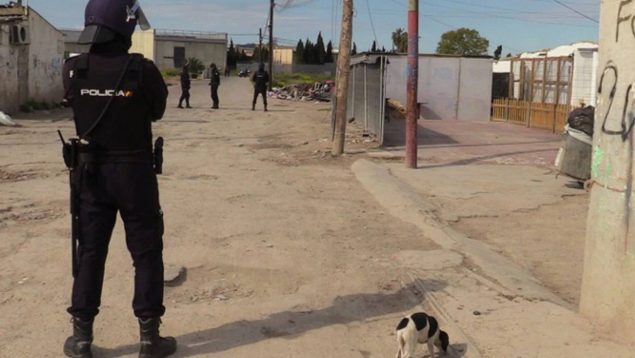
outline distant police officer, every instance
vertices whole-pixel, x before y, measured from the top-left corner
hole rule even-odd
[[[73,108],[77,137],[64,145],[65,160],[71,171],[73,226],[73,237],[79,244],[74,252],[72,304],[68,311],[72,315],[73,335],[65,341],[64,352],[69,357],[90,358],[93,338],[93,320],[99,312],[107,251],[118,211],[124,222],[127,245],[135,264],[135,286],[133,308],[140,325],[140,358],[166,357],[176,351],[176,340],[170,337],[164,338],[159,335],[160,317],[166,312],[163,303],[163,219],[159,201],[158,183],[153,163],[151,123],[162,118],[166,106],[167,88],[156,66],[141,55],[130,55],[131,37],[137,23],[144,29],[150,26],[137,0],[89,0],[85,14],[85,28],[80,37],[80,43],[91,44],[90,53],[69,59],[65,64],[63,72],[67,103]]]
[[[212,63],[209,69],[209,73],[211,92],[211,96],[213,103],[213,109],[219,109],[219,104],[218,89],[220,85],[221,79],[221,75],[215,63]]]
[[[262,94],[264,105],[264,110],[267,111],[267,89],[270,78],[269,74],[265,69],[264,63],[260,63],[258,71],[254,73],[251,80],[252,80],[254,87],[254,94],[252,106],[252,110],[255,110],[256,105],[258,96]]]
[[[191,83],[189,69],[189,65],[187,62],[183,67],[181,72],[180,79],[182,94],[179,101],[178,108],[183,108],[182,104],[185,99],[187,109],[188,108],[192,108],[190,105],[190,93]]]

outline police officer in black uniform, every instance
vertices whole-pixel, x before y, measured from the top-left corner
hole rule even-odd
[[[178,108],[183,108],[182,104],[185,99],[187,109],[188,108],[192,108],[190,105],[190,96],[191,82],[189,70],[189,65],[187,62],[183,67],[180,75],[180,79],[182,94],[179,101]]]
[[[68,357],[91,358],[94,318],[99,312],[105,265],[109,243],[118,212],[122,217],[126,233],[126,242],[134,263],[135,271],[135,286],[133,308],[140,325],[140,358],[166,357],[176,352],[176,341],[173,337],[162,338],[159,333],[160,318],[166,313],[163,305],[164,271],[162,255],[163,220],[152,150],[152,122],[161,119],[165,110],[168,91],[160,73],[154,64],[140,55],[129,55],[132,34],[138,22],[142,28],[150,27],[137,0],[90,0],[86,6],[84,30],[79,43],[91,44],[90,53],[69,59],[63,69],[66,102],[72,107],[78,138],[65,143],[65,160],[71,171],[71,179],[73,214],[73,237],[78,242],[76,250],[74,244],[74,280],[71,306],[67,311],[72,315],[73,335],[65,341],[64,352]]]
[[[215,63],[212,63],[210,67],[209,72],[211,92],[211,96],[213,103],[212,109],[219,109],[219,104],[218,89],[220,85],[221,80],[221,76],[219,71]]]
[[[251,79],[254,85],[254,95],[252,105],[252,110],[255,110],[256,105],[258,96],[262,94],[264,105],[264,110],[267,111],[267,89],[270,78],[269,74],[265,69],[264,63],[260,63],[258,71],[254,73]]]

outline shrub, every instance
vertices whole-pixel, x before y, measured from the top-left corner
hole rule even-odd
[[[202,61],[196,58],[189,58],[188,60],[190,73],[193,75],[197,75],[202,74],[206,67],[205,66],[202,62]]]
[[[161,73],[164,78],[171,77],[175,77],[180,75],[181,71],[182,70],[175,68],[171,68],[173,69],[168,69],[161,71]]]

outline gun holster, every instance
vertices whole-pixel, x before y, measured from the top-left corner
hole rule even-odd
[[[63,144],[62,150],[63,158],[66,166],[69,170],[73,170],[77,168],[79,164],[79,150],[80,142],[78,138],[73,138],[68,141],[62,141],[62,146]]]

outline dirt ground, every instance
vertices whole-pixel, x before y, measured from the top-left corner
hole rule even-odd
[[[402,251],[436,249],[417,228],[392,219],[358,184],[349,168],[356,155],[350,154],[340,161],[328,157],[330,106],[323,104],[272,101],[269,113],[249,111],[251,94],[247,80],[229,79],[221,87],[221,111],[210,110],[209,90],[203,81],[194,82],[192,110],[176,110],[177,90],[172,86],[168,113],[155,128],[155,134],[166,138],[164,175],[160,177],[161,199],[166,218],[165,263],[187,267],[187,279],[178,286],[166,289],[163,333],[176,336],[180,345],[177,357],[385,357],[395,355],[394,327],[402,315],[414,310],[421,300],[415,287],[406,280],[403,269],[390,258]],[[60,145],[55,130],[60,129],[69,137],[73,132],[68,112],[37,113],[19,121],[20,128],[0,127],[0,353],[0,357],[61,357],[61,345],[71,329],[65,309],[68,305],[71,283],[67,177],[60,155]],[[119,221],[113,236],[104,289],[102,311],[96,320],[96,357],[136,357],[137,327],[131,309],[133,270],[124,242],[122,226]],[[353,154],[366,147],[361,144],[348,146]]]
[[[431,203],[435,204],[440,219],[475,239],[491,244],[494,250],[508,257],[533,274],[541,283],[573,306],[578,304],[581,284],[588,201],[588,194],[567,177],[558,176],[553,165],[561,140],[560,135],[510,124],[426,120],[420,122],[419,131],[421,171],[413,173],[396,164],[390,167],[394,174],[414,187]],[[396,153],[402,149],[403,121],[394,117],[387,127],[387,151]]]
[[[351,126],[347,154],[338,160],[330,157],[330,105],[272,100],[269,113],[250,111],[251,88],[247,79],[225,79],[221,87],[221,110],[212,110],[206,82],[194,81],[192,110],[177,110],[178,89],[173,86],[166,118],[155,126],[155,134],[166,138],[164,175],[160,176],[161,200],[166,219],[165,264],[186,267],[186,277],[166,291],[163,333],[176,336],[181,347],[175,357],[394,357],[396,350],[394,328],[402,315],[423,309],[434,309],[451,338],[451,357],[632,357],[632,349],[611,342],[570,308],[522,294],[523,287],[501,287],[494,277],[485,277],[459,246],[446,247],[439,243],[437,223],[462,231],[518,265],[572,305],[577,301],[581,264],[585,193],[566,187],[567,180],[548,170],[559,142],[558,136],[506,125],[438,121],[422,123],[422,171],[408,171],[392,160],[400,153],[399,128],[389,127],[389,155],[377,160],[377,145]],[[61,158],[57,128],[69,136],[74,132],[67,111],[33,113],[18,120],[21,128],[0,127],[0,357],[60,357],[62,343],[71,330],[66,310],[70,293],[70,225],[67,176]],[[123,227],[118,221],[111,244],[101,310],[96,322],[95,357],[136,357],[138,330],[131,308],[134,269],[125,247]],[[365,158],[374,159],[405,195],[425,201],[426,209],[407,206],[408,201],[389,195],[388,205],[359,181],[353,169]],[[392,193],[395,188],[379,186],[377,192]],[[420,349],[416,358],[428,357],[426,350]],[[429,220],[428,208],[433,208],[434,220]]]

